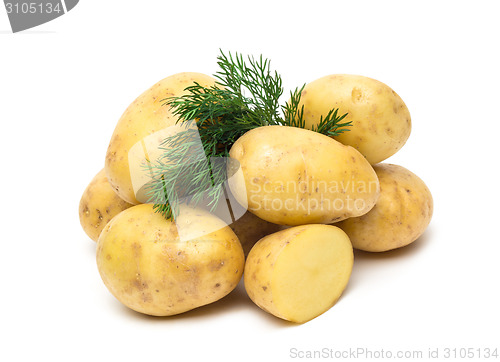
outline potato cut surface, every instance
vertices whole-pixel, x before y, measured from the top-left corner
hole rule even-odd
[[[272,234],[260,240],[254,247],[248,257],[245,272],[245,286],[249,295],[253,301],[263,309],[283,319],[299,323],[308,321],[325,312],[334,305],[347,285],[353,267],[353,253],[350,241],[346,234],[338,228],[325,225],[306,225],[295,227]]]

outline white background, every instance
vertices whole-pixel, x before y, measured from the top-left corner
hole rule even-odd
[[[492,1],[324,1],[120,1],[83,0],[65,16],[23,33],[11,34],[5,10],[0,6],[0,151],[1,163],[0,329],[0,360],[5,361],[178,361],[213,360],[226,361],[293,361],[290,350],[367,348],[373,351],[408,351],[440,348],[441,358],[445,348],[500,348],[499,285],[500,267],[498,147],[500,91],[498,2]],[[213,74],[219,49],[267,56],[285,80],[286,90],[331,73],[360,74],[381,80],[401,95],[411,112],[413,124],[412,134],[404,149],[387,161],[403,165],[423,178],[434,194],[435,214],[429,229],[415,244],[401,250],[377,255],[357,253],[352,278],[341,300],[327,313],[303,325],[293,325],[271,317],[251,303],[241,286],[222,301],[172,318],[154,318],[134,313],[116,301],[101,282],[95,263],[95,245],[80,228],[77,204],[86,185],[103,164],[110,136],[123,110],[144,90],[166,76],[185,70]]]

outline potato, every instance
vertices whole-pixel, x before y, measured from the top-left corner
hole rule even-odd
[[[314,223],[331,223],[350,217],[359,216],[367,212],[374,206],[379,194],[378,180],[372,167],[361,154],[352,147],[343,145],[329,137],[306,129],[281,126],[265,126],[247,132],[235,142],[230,151],[230,157],[238,161],[242,170],[244,182],[229,182],[232,192],[237,200],[244,205],[248,205],[248,210],[262,219],[273,223],[293,226]]]
[[[290,228],[270,235],[257,242],[250,252],[245,265],[244,282],[246,290],[250,298],[262,309],[280,318],[298,323],[306,322],[325,312],[336,303],[348,283],[353,265],[353,251],[348,236],[339,228],[327,225],[304,225]]]
[[[306,85],[302,93],[301,103],[304,107],[304,117],[308,128],[318,123],[322,115],[325,116],[331,108],[339,108],[339,115],[349,113],[344,121],[353,121],[350,130],[334,137],[340,142],[355,148],[372,164],[379,163],[397,152],[405,143],[410,135],[411,127],[411,121],[410,114],[403,100],[389,87],[383,83],[370,78],[356,75],[330,75],[316,80]]]
[[[81,225],[86,234],[94,241],[97,241],[100,234],[104,227],[111,219],[122,211],[133,206],[122,199],[114,192],[107,179],[103,168],[92,180],[85,190],[81,198],[79,205],[79,216]]]
[[[368,213],[362,216],[345,220],[335,225],[344,230],[349,236],[354,248],[374,252],[380,252],[402,247],[413,242],[425,231],[431,220],[433,212],[433,198],[428,188],[418,176],[401,166],[389,164],[380,164],[373,166],[380,180],[380,197],[375,207]]]
[[[271,223],[261,219],[252,213],[247,211],[244,215],[233,223],[229,225],[238,238],[243,248],[245,256],[247,256],[254,244],[263,237],[281,230],[283,226]]]
[[[219,300],[235,288],[242,276],[244,265],[244,256],[242,248],[235,234],[223,221],[204,211],[188,208],[182,209],[176,223],[164,219],[162,215],[154,212],[152,204],[142,204],[131,207],[119,214],[106,226],[98,240],[97,251],[97,263],[100,274],[104,283],[113,295],[126,306],[141,313],[156,316],[169,316],[184,312]]]
[[[121,198],[132,204],[137,204],[147,200],[137,200],[132,181],[132,177],[138,177],[142,175],[130,174],[136,172],[142,172],[141,164],[135,165],[131,168],[129,164],[129,151],[136,143],[151,135],[175,124],[178,118],[171,113],[170,107],[162,106],[162,100],[168,97],[185,95],[184,89],[196,82],[204,86],[211,86],[216,81],[212,77],[198,73],[179,73],[166,78],[155,84],[136,99],[127,109],[121,117],[114,131],[106,154],[105,167],[109,182]],[[137,160],[138,164],[144,160]]]

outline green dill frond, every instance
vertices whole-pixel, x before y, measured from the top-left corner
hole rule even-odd
[[[188,125],[196,124],[196,129],[187,129],[167,138],[159,145],[163,155],[158,160],[148,161],[146,167],[151,176],[151,180],[146,187],[149,202],[154,203],[154,209],[168,219],[176,219],[179,203],[190,203],[194,205],[204,202],[214,210],[220,201],[225,199],[224,184],[227,180],[227,164],[230,149],[237,139],[250,130],[263,126],[276,125],[305,128],[304,107],[299,104],[304,86],[292,92],[290,100],[283,107],[278,102],[283,93],[283,84],[281,76],[270,68],[270,61],[261,56],[256,59],[250,56],[245,59],[241,54],[225,54],[222,50],[217,59],[219,69],[214,76],[216,80],[215,86],[205,87],[197,83],[186,88],[187,94],[179,97],[164,98],[164,105],[170,107],[174,115],[178,116],[178,122],[184,122]],[[311,130],[330,136],[334,136],[346,131],[351,122],[340,123],[346,115],[338,116],[338,109],[333,109]]]
[[[302,92],[305,86],[305,83],[301,88],[297,88],[292,92],[290,94],[290,100],[282,107],[284,116],[284,120],[283,125],[292,127],[305,128],[304,109],[303,105],[299,107],[300,103],[301,97]]]
[[[329,136],[336,136],[346,131],[350,130],[344,127],[352,126],[352,121],[341,123],[340,122],[347,116],[347,112],[341,116],[338,116],[338,109],[331,109],[325,117],[321,116],[320,120],[316,126],[311,127],[311,130]]]
[[[276,72],[271,72],[270,67],[270,61],[261,55],[258,59],[248,56],[248,65],[241,54],[236,53],[234,58],[230,52],[226,57],[222,50],[217,63],[220,69],[214,76],[217,80],[217,84],[233,93],[233,95],[247,107],[254,110],[261,118],[261,125],[277,125],[280,117],[279,112],[280,108],[279,99],[283,93],[283,89],[281,76]]]
[[[290,99],[283,107],[284,120],[283,125],[289,126],[291,127],[306,128],[306,122],[304,116],[304,105],[300,105],[301,97],[305,84],[300,89],[296,88],[290,95]],[[347,115],[347,113],[341,116],[338,116],[338,109],[331,109],[325,117],[321,116],[320,120],[317,125],[313,125],[310,129],[315,132],[330,136],[336,136],[350,129],[345,128],[352,125],[352,121],[340,123]]]

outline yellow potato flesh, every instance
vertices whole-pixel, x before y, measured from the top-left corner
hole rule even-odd
[[[244,280],[247,293],[256,304],[264,310],[280,318],[298,323],[303,323],[312,319],[330,309],[337,301],[347,285],[353,267],[353,253],[351,244],[346,234],[338,228],[325,225],[305,225],[291,228],[270,235],[260,240],[251,251],[246,262]]]

